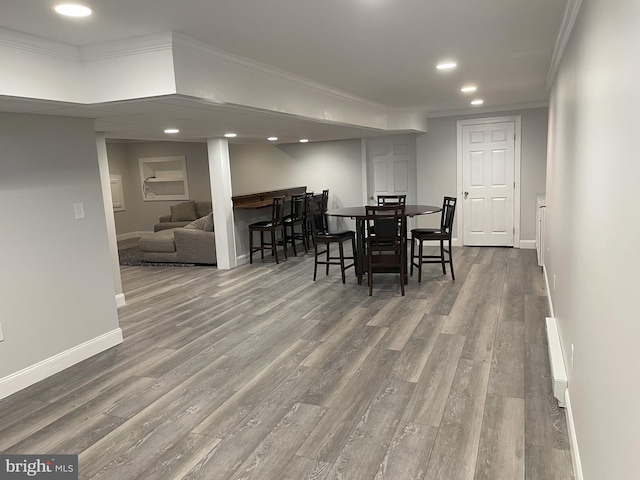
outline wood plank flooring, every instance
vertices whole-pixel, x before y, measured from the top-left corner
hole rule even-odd
[[[276,265],[270,258],[226,272],[209,267],[121,267],[127,305],[118,311],[125,343],[0,401],[0,452],[78,454],[81,480],[179,479],[232,480],[246,479],[497,480],[565,480],[573,478],[564,412],[552,397],[544,324],[547,308],[543,278],[533,250],[454,247],[455,283],[435,265],[424,265],[422,284],[414,274],[401,298],[396,274],[376,276],[373,295],[351,275],[343,286],[337,269],[312,281],[313,257],[300,254]]]

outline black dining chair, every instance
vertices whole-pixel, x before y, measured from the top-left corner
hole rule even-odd
[[[373,290],[373,278],[376,273],[399,273],[401,294],[405,295],[406,256],[405,205],[389,205],[385,206],[365,206],[366,215],[365,220],[367,235],[366,240],[368,284],[370,297]]]
[[[455,280],[454,269],[452,259],[452,247],[451,245],[453,224],[457,199],[453,197],[445,196],[442,209],[440,227],[439,229],[421,228],[411,229],[411,260],[410,275],[413,275],[413,269],[415,265],[418,269],[418,281],[421,282],[422,265],[426,263],[441,263],[443,274],[446,274],[445,264],[450,264],[452,279]],[[430,240],[439,241],[440,247],[440,255],[423,255],[423,242]],[[415,243],[418,242],[418,256],[415,255]],[[444,242],[448,242],[446,248]],[[446,253],[448,258],[444,257]]]
[[[284,217],[283,221],[284,225],[284,240],[285,248],[291,243],[294,255],[297,256],[297,251],[296,244],[299,239],[302,243],[306,253],[308,252],[307,241],[305,237],[305,210],[306,194],[292,194],[290,202],[290,213]]]
[[[329,232],[328,225],[323,207],[322,198],[315,198],[310,201],[312,224],[311,222],[314,240],[314,271],[313,280],[316,281],[318,265],[325,265],[326,269],[326,275],[329,275],[329,265],[339,265],[341,270],[342,284],[346,283],[346,277],[345,272],[347,269],[355,266],[355,256],[356,252],[355,231],[348,230],[333,232]],[[352,251],[351,256],[345,255],[344,246],[344,242],[351,242]],[[337,244],[339,252],[338,256],[332,255],[330,249],[332,244]],[[322,245],[324,245],[324,250],[320,250]],[[349,264],[346,263],[347,259],[351,261]]]
[[[285,259],[287,258],[285,236],[283,219],[284,217],[284,196],[280,196],[272,198],[272,206],[271,219],[253,223],[249,225],[250,241],[250,263],[253,264],[253,253],[260,251],[262,260],[264,257],[264,250],[270,250],[277,264],[279,262],[277,248],[278,245],[282,245]],[[260,245],[254,247],[254,232],[260,232]],[[265,239],[265,234],[267,231],[270,235],[269,243]]]

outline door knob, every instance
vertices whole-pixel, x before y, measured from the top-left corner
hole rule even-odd
[[[464,197],[464,199],[467,199],[469,193],[470,192],[466,191],[464,193],[463,191]]]

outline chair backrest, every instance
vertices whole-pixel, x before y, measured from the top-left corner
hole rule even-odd
[[[326,212],[328,208],[329,191],[330,190],[326,189],[322,191],[322,211],[325,212]]]
[[[322,207],[322,198],[318,196],[315,196],[309,200],[310,214],[312,232],[315,239],[317,235],[329,233],[328,232],[326,217]]]
[[[279,196],[277,197],[273,197],[272,202],[272,215],[271,220],[273,224],[280,224],[283,222],[284,214],[285,196]]]
[[[305,208],[306,194],[292,194],[290,202],[291,208],[290,212],[291,216],[294,220],[302,220],[304,214]]]
[[[365,206],[366,220],[367,237],[374,244],[380,243],[385,244],[401,242],[404,236],[405,228],[405,205],[386,205],[382,206]]]
[[[457,199],[458,198],[445,196],[443,203],[441,219],[441,231],[451,235],[453,224]]]
[[[377,195],[377,206],[394,205],[406,205],[406,195]]]

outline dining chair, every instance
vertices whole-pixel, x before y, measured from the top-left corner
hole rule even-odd
[[[329,232],[326,216],[323,210],[322,198],[316,198],[310,201],[312,224],[311,222],[314,240],[314,271],[313,280],[316,281],[318,265],[325,265],[326,269],[326,275],[329,275],[329,265],[339,265],[341,270],[342,283],[346,284],[346,277],[345,272],[347,269],[355,266],[356,245],[355,240],[355,232],[350,230],[339,231],[335,232]],[[352,251],[351,256],[345,255],[344,246],[344,242],[351,242]],[[332,256],[330,249],[332,244],[338,244],[339,256]],[[320,250],[320,245],[324,245],[324,250]],[[345,264],[348,259],[351,263]]]
[[[454,267],[453,268],[451,243],[452,237],[452,231],[457,199],[453,197],[444,196],[440,225],[440,229],[420,228],[411,229],[411,260],[410,275],[413,275],[413,269],[415,265],[418,269],[418,282],[421,282],[422,265],[426,263],[441,263],[443,274],[446,274],[445,264],[450,264],[452,279],[455,280]],[[423,255],[423,241],[435,240],[440,242],[440,255]],[[415,246],[416,240],[418,243],[418,256],[415,255]],[[445,252],[449,258],[445,259]],[[448,242],[446,248],[444,242]]]
[[[400,195],[377,195],[377,206],[392,205],[406,205],[406,195],[402,194]]]
[[[401,294],[405,295],[406,250],[405,215],[405,205],[387,205],[383,206],[365,206],[365,221],[367,234],[366,241],[369,296],[373,294],[373,278],[376,273],[399,273]]]
[[[323,213],[327,211],[328,207],[329,193],[329,189],[324,189],[322,192],[322,197],[321,195],[322,201],[322,211]]]
[[[290,202],[290,213],[284,217],[283,221],[284,227],[284,241],[285,249],[289,243],[292,245],[294,256],[297,256],[296,242],[300,239],[306,252],[308,252],[307,242],[305,236],[305,208],[306,194],[292,194]]]
[[[260,251],[262,260],[264,257],[264,250],[270,250],[277,264],[279,262],[277,248],[278,245],[282,245],[285,259],[287,258],[285,236],[283,219],[284,217],[284,196],[280,196],[272,198],[272,204],[271,219],[253,223],[249,225],[250,243],[250,263],[253,264],[253,253]],[[254,247],[254,232],[260,232],[260,245]],[[270,234],[269,242],[265,241],[265,231]],[[277,238],[280,234],[280,239]]]
[[[312,242],[313,244],[313,237],[311,209],[311,203],[314,196],[314,192],[305,192],[305,198],[303,215],[304,219],[303,226],[303,234],[306,244],[307,252],[311,247]]]

